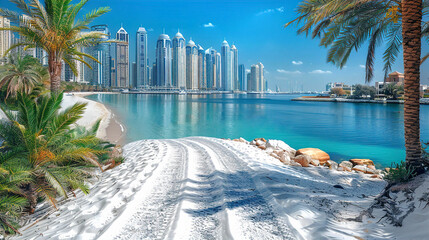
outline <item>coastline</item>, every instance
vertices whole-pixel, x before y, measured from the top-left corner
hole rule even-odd
[[[298,98],[292,99],[292,101],[298,101],[319,102],[334,102],[355,103],[364,103],[383,104],[404,104],[404,100],[380,100],[360,99],[355,99],[335,98],[320,98],[304,97],[300,97]],[[422,98],[424,99],[420,99],[420,104],[423,105],[429,105],[429,99],[427,98]]]
[[[97,120],[101,119],[100,126],[97,133],[97,137],[110,142],[114,144],[121,145],[125,143],[126,128],[120,121],[117,115],[110,109],[103,104],[99,102],[87,99],[86,97],[91,95],[98,94],[117,94],[119,93],[101,92],[70,92],[64,94],[64,98],[63,107],[67,107],[77,102],[88,103],[87,108],[84,113],[82,119],[78,120],[77,124],[84,127],[89,129]]]

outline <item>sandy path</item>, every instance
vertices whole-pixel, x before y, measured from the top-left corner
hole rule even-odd
[[[338,221],[332,215],[352,217],[370,204],[373,197],[359,198],[363,192],[368,196],[375,196],[384,186],[384,182],[365,178],[358,174],[342,174],[320,168],[303,169],[285,166],[262,151],[251,145],[218,139],[197,137],[172,140],[147,140],[130,143],[124,147],[125,163],[114,169],[102,174],[86,197],[80,192],[77,199],[73,198],[61,204],[58,211],[28,228],[22,227],[23,235],[15,239],[267,239],[356,239],[355,236],[367,238],[370,234],[358,224],[344,224],[344,221]],[[334,184],[344,184],[344,189],[332,188]],[[389,236],[381,233],[382,237]]]

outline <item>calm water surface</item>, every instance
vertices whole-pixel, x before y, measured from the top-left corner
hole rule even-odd
[[[290,101],[297,95],[256,95],[252,94],[244,95],[240,94],[218,95],[182,95],[130,94],[104,95],[91,95],[87,98],[104,103],[116,113],[127,128],[127,142],[144,139],[180,138],[190,136],[205,136],[223,138],[237,138],[242,137],[249,140],[259,137],[283,140],[293,148],[316,147],[328,152],[335,161],[347,160],[351,158],[369,158],[374,160],[378,165],[389,166],[391,162],[397,162],[404,159],[405,155],[404,147],[403,112],[403,106],[394,104],[337,103],[329,102],[300,102]],[[429,140],[428,122],[429,118],[429,105],[422,105],[421,113],[422,131],[422,140]]]

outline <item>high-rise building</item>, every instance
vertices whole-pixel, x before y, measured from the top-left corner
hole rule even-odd
[[[187,45],[186,48],[186,80],[187,78],[186,88],[190,90],[197,90],[198,88],[198,48],[192,40],[190,40]]]
[[[259,62],[257,65],[258,65],[259,69],[259,75],[258,80],[259,78],[258,82],[259,81],[258,91],[263,92],[265,92],[267,90],[266,87],[267,86],[266,81],[264,77],[264,66],[263,64]]]
[[[222,71],[221,78],[221,84],[220,89],[224,91],[232,91],[233,89],[232,74],[232,66],[231,51],[228,43],[225,39],[222,44],[221,51],[221,73]]]
[[[231,48],[231,54],[232,70],[232,74],[233,90],[239,90],[238,75],[238,51],[235,45],[232,45]]]
[[[7,50],[11,47],[12,39],[12,35],[11,31],[0,31],[0,63],[1,63],[5,60],[2,60],[3,55],[5,54]],[[0,28],[6,28],[10,27],[10,21],[8,18],[1,16],[0,17]]]
[[[205,53],[204,49],[199,45],[198,48],[198,87],[200,90],[205,89],[207,89],[206,77],[205,72],[206,72]]]
[[[216,53],[216,59],[214,64],[216,65],[216,77],[215,88],[219,90],[221,89],[221,85],[222,71],[222,58],[220,53]]]
[[[260,69],[258,64],[251,66],[250,79],[250,81],[248,81],[248,91],[258,92],[262,91],[260,89],[261,85],[260,80]]]
[[[132,65],[131,69],[132,71],[132,77],[131,86],[134,88],[138,88],[140,86],[138,82],[137,75],[137,66],[136,62],[133,62]]]
[[[213,89],[213,87],[215,76],[215,66],[213,63],[213,59],[211,53],[212,49],[207,49],[205,52],[205,70],[206,88],[209,89]]]
[[[246,74],[247,84],[247,90],[248,92],[252,91],[251,75],[251,72],[250,72]]]
[[[186,88],[186,45],[185,40],[183,36],[180,32],[178,32],[172,41],[173,49],[172,58],[173,56],[172,63],[172,85],[179,88],[184,89]]]
[[[245,89],[245,81],[246,75],[245,70],[245,66],[246,65],[242,64],[238,66],[238,90],[241,91],[245,91],[246,87]]]
[[[169,36],[165,34],[161,34],[158,39],[157,43],[156,54],[156,61],[157,77],[156,86],[163,87],[172,87],[172,78],[171,74],[172,68],[172,64],[171,41]]]
[[[116,62],[115,60],[116,65],[115,70],[116,68],[116,87],[129,87],[130,74],[129,67],[130,67],[129,60],[129,36],[128,34],[123,27],[121,27],[116,34]]]
[[[101,40],[104,41],[97,44],[93,46],[88,47],[85,49],[86,53],[90,55],[98,61],[98,62],[91,59],[85,59],[90,64],[91,68],[86,75],[87,79],[84,80],[88,81],[91,85],[100,85],[108,88],[111,84],[111,76],[110,71],[111,69],[110,62],[111,64],[110,43],[106,42],[110,37],[110,33],[108,29],[107,25],[96,25],[91,27],[91,32],[99,32],[105,35]]]
[[[148,54],[147,56],[148,50],[148,45],[147,32],[144,27],[140,27],[137,32],[136,39],[136,85],[133,86],[138,87],[147,86],[149,85],[148,80]]]
[[[152,66],[151,81],[151,86],[157,86],[157,71],[156,62],[154,62]]]

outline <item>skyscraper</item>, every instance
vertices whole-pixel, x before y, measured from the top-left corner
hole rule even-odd
[[[259,68],[259,78],[258,76],[259,84],[258,91],[263,92],[265,92],[267,90],[266,87],[266,82],[264,76],[264,65],[260,62],[257,64]]]
[[[232,74],[233,90],[239,90],[238,75],[238,51],[235,45],[232,45],[231,48],[231,54],[232,70]]]
[[[247,90],[248,92],[252,91],[252,87],[251,76],[251,72],[250,72],[246,74],[247,82]]]
[[[136,62],[133,62],[131,66],[132,66],[131,69],[132,75],[131,73],[132,78],[131,85],[133,88],[138,88],[140,86],[138,82],[137,75],[137,66]]]
[[[232,74],[232,66],[231,51],[228,43],[225,39],[222,44],[221,51],[221,73],[222,71],[221,78],[221,84],[220,89],[224,91],[232,91],[233,89]]]
[[[260,82],[260,71],[259,64],[257,64],[251,66],[250,79],[250,80],[248,83],[248,91],[260,92],[261,83]]]
[[[12,35],[11,31],[0,31],[0,63],[4,62],[1,59],[5,52],[10,48],[12,39]],[[6,28],[10,27],[10,21],[8,18],[1,16],[0,17],[0,28]]]
[[[173,41],[173,51],[172,56],[173,54],[172,67],[172,83],[174,87],[179,87],[177,88],[185,89],[186,87],[186,45],[185,40],[183,36],[179,31],[174,38]]]
[[[191,40],[187,43],[186,50],[186,80],[187,78],[186,85],[187,89],[192,90],[197,90],[198,88],[198,49],[194,42]]]
[[[171,77],[172,66],[171,41],[168,35],[164,34],[161,34],[158,39],[157,43],[156,54],[156,65],[157,75],[156,86],[161,87],[170,87],[172,86]]]
[[[206,72],[205,53],[204,49],[199,45],[198,48],[198,87],[200,90],[205,89],[207,89],[206,78],[205,72]]]
[[[206,88],[209,89],[213,89],[213,87],[215,76],[215,66],[213,63],[213,59],[211,54],[211,50],[213,49],[207,49],[205,52],[205,66],[206,66],[205,70]]]
[[[222,59],[221,54],[217,52],[216,55],[216,59],[214,64],[216,65],[216,84],[215,88],[219,90],[221,89],[222,67]]]
[[[93,85],[101,85],[107,87],[111,85],[110,64],[110,56],[111,58],[110,49],[110,43],[105,42],[101,42],[93,46],[87,47],[85,51],[94,58],[98,60],[98,62],[90,59],[88,61],[91,66],[91,68],[87,75],[88,79],[84,79]],[[102,37],[102,41],[107,41],[110,37],[110,33],[108,29],[107,25],[96,25],[91,27],[91,31],[96,32],[100,32],[106,35]]]
[[[238,66],[238,90],[241,91],[245,91],[245,80],[246,76],[245,72],[245,68],[244,64],[242,64]]]
[[[136,37],[136,83],[135,87],[149,86],[148,79],[148,60],[147,51],[148,47],[147,32],[144,27],[140,27],[137,32]]]
[[[122,26],[116,34],[116,42],[117,40],[116,47],[116,87],[129,87],[129,77],[130,73],[129,68],[129,36],[128,34]]]

